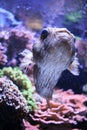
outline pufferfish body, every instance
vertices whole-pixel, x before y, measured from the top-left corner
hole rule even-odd
[[[37,43],[34,44],[33,49],[33,55],[35,64],[34,69],[34,78],[35,82],[36,90],[41,96],[47,99],[51,99],[52,97],[53,89],[58,81],[63,71],[67,69],[72,73],[75,75],[78,75],[78,64],[79,66],[78,60],[76,56],[75,48],[74,41],[75,43],[75,38],[73,34],[65,28],[45,28],[42,32],[40,36],[40,38]]]

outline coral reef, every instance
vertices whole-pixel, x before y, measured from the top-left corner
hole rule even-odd
[[[81,12],[76,12],[78,11],[74,12],[75,11],[71,12],[70,12],[65,15],[66,20],[66,24],[70,24],[70,22],[74,22],[75,23],[79,21],[82,17],[82,16]]]
[[[0,103],[6,102],[5,103],[7,104],[5,105],[12,106],[17,110],[18,109],[23,109],[20,111],[24,111],[21,113],[23,114],[23,112],[27,113],[29,112],[27,111],[29,111],[27,106],[27,102],[23,95],[19,90],[17,86],[9,79],[6,77],[2,77],[4,78],[0,78]]]
[[[20,28],[16,28],[12,29],[9,33],[9,39],[7,41],[8,46],[7,53],[9,62],[10,61],[9,65],[11,65],[11,60],[15,59],[16,58],[17,58],[18,53],[19,53],[25,49],[26,48],[30,49],[31,51],[32,47],[33,42],[32,44],[33,37],[33,33],[32,33],[29,31],[23,28],[19,29]]]
[[[6,49],[0,42],[0,65],[5,65],[7,62],[7,57],[5,53],[6,53]]]
[[[29,108],[28,108],[26,100],[21,93],[18,88],[19,87],[25,96],[28,94],[27,91],[22,91],[23,89],[28,87],[26,83],[21,81],[18,78],[18,76],[22,78],[22,76],[20,76],[18,68],[11,69],[13,68],[9,67],[1,70],[0,71],[0,76],[2,76],[6,75],[8,77],[4,77],[0,78],[0,121],[3,126],[2,127],[10,122],[12,124],[16,118],[16,125],[19,120],[20,120],[23,126],[23,129],[26,130],[30,129],[31,130],[35,129],[36,130],[44,129],[48,130],[53,129],[58,130],[56,129],[63,130],[74,130],[73,126],[72,125],[72,124],[76,125],[74,127],[79,130],[78,128],[79,127],[75,127],[79,122],[87,121],[87,117],[85,116],[87,113],[87,107],[86,105],[87,101],[87,97],[84,95],[75,94],[70,90],[66,91],[58,90],[54,91],[54,93],[52,99],[49,103],[49,107],[45,99],[36,94],[36,97],[34,94],[33,98],[36,99],[38,105],[38,109],[33,111],[35,112],[33,113],[29,113],[28,121],[24,120],[24,118],[22,122],[22,118],[26,117],[28,116]],[[18,87],[14,84],[20,84],[20,85]],[[24,88],[22,84],[26,84]],[[11,116],[10,118],[9,114],[10,112]],[[12,73],[13,70],[14,76]],[[10,79],[6,78],[9,77]],[[20,73],[22,73],[21,70]],[[11,109],[11,111],[8,110]],[[5,108],[4,110],[2,109]],[[9,122],[8,120],[9,118]]]
[[[2,128],[7,124],[11,123],[10,124],[10,125],[19,122],[17,121],[22,121],[22,118],[26,118],[27,113],[28,115],[29,110],[27,105],[27,101],[26,100],[22,94],[19,90],[17,86],[9,79],[6,77],[2,77],[4,78],[0,78],[0,130],[2,125]]]
[[[52,130],[50,129],[59,130],[86,130],[87,128],[87,98],[85,95],[79,94],[74,94],[71,90],[67,91],[58,90],[54,91],[54,93],[51,101],[47,104],[46,100],[35,93],[33,85],[34,85],[33,70],[33,65],[34,65],[32,53],[32,47],[34,36],[32,32],[23,28],[19,29],[20,28],[15,28],[11,29],[7,30],[9,31],[4,31],[0,32],[0,67],[2,67],[2,69],[0,69],[0,81],[0,129],[5,130],[7,129],[7,125],[9,130],[45,130]],[[74,84],[75,88],[74,89],[78,93],[81,91],[77,91],[80,89],[83,82],[83,80],[87,83],[87,80],[83,76],[87,77],[87,73],[85,73],[80,72],[81,78],[80,76],[78,81],[78,77],[74,77],[74,76],[71,78],[69,74],[68,70],[66,74],[65,72],[65,77],[61,79],[62,85],[61,83],[62,88],[66,88],[62,86],[65,85],[64,79],[66,78],[66,80],[69,78],[69,81],[66,81],[67,82],[66,86],[69,87],[66,89],[68,89]],[[76,42],[76,46],[78,49],[78,55],[81,65],[82,69],[85,68],[85,72],[86,72],[87,68],[86,58],[87,60],[86,51],[87,49],[86,42],[85,42],[81,40]],[[83,89],[87,94],[87,90],[84,90],[87,88],[87,84],[86,84],[84,83]],[[3,69],[3,66],[15,66],[17,65],[20,67],[13,67],[15,68],[9,67],[4,67]],[[75,78],[78,83],[78,84],[76,84],[75,80]],[[72,78],[73,80],[71,83]]]
[[[66,126],[68,130],[68,126],[71,127],[69,126],[73,124],[75,125],[79,123],[77,122],[83,122],[84,120],[87,121],[87,116],[86,118],[87,110],[87,106],[85,106],[85,103],[87,103],[87,97],[83,95],[75,94],[70,90],[66,91],[57,90],[56,92],[55,90],[52,101],[49,102],[49,107],[45,99],[41,98],[41,96],[38,100],[37,98],[38,102],[38,107],[39,109],[35,111],[34,115],[30,114],[30,116],[32,119],[34,121],[42,125],[41,126],[41,127],[45,126],[48,125],[46,126],[55,125],[53,124],[57,125],[57,129],[58,128],[62,125],[62,129],[64,125],[65,126]]]
[[[36,103],[33,97],[33,94],[34,90],[32,86],[31,82],[28,77],[24,74],[22,72],[19,68],[4,67],[1,71],[0,69],[0,76],[6,76],[12,80],[19,88],[21,90],[27,101],[27,104],[29,108],[30,111],[31,109],[31,111],[37,107]]]
[[[19,60],[20,62],[19,66],[22,71],[26,74],[27,74],[30,79],[33,85],[34,83],[33,72],[34,64],[33,59],[33,55],[31,51],[27,49],[24,50],[24,51],[19,54]]]
[[[36,126],[30,124],[27,120],[23,119],[24,130],[38,130],[38,126],[40,125],[36,125]]]
[[[13,28],[6,31],[1,31],[0,34],[0,41],[4,47],[7,51],[6,50],[6,55],[8,59],[7,65],[10,66],[14,66],[18,65],[19,61],[18,60],[18,54],[23,51],[24,51],[24,49],[32,50],[33,40],[35,40],[34,33],[26,29],[24,28],[26,27],[21,26],[21,29],[18,27]]]
[[[80,40],[76,40],[78,41],[74,44],[76,44],[76,48],[78,49],[78,56],[81,68],[82,68],[87,71],[87,41],[85,41],[81,39]]]

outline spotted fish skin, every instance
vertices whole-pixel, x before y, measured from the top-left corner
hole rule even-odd
[[[35,64],[34,69],[34,78],[35,82],[36,90],[41,96],[47,99],[51,99],[52,97],[53,89],[58,81],[61,75],[64,70],[68,69],[69,65],[70,66],[74,59],[76,55],[75,54],[75,45],[74,47],[75,38],[73,34],[65,28],[45,28],[42,32],[40,36],[40,38],[37,43],[34,44],[33,49],[33,55]]]

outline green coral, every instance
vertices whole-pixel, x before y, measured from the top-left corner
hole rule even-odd
[[[14,68],[10,67],[4,67],[4,68],[0,70],[0,77],[6,76],[10,78],[19,88],[25,97],[26,98],[29,109],[30,110],[32,111],[33,110],[36,108],[37,108],[36,102],[35,101],[33,97],[33,92],[34,92],[31,82],[27,76],[28,75],[23,74],[21,70],[17,67]]]
[[[67,16],[65,16],[68,21],[73,22],[77,22],[82,18],[82,14],[79,12],[70,12],[65,15]]]

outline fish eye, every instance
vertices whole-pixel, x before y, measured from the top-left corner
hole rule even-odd
[[[47,39],[47,37],[49,34],[49,33],[47,30],[43,30],[41,33],[41,38],[43,41],[46,37]]]

